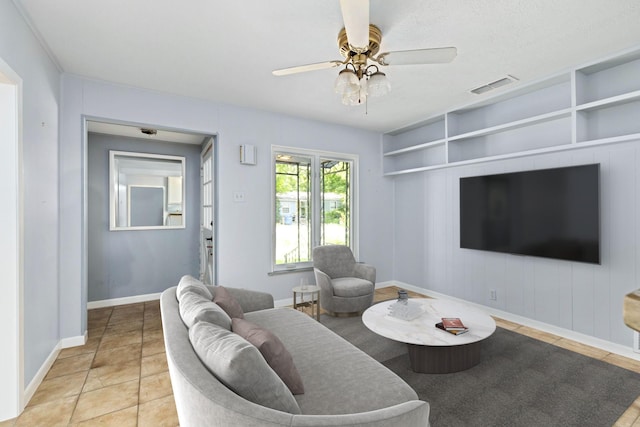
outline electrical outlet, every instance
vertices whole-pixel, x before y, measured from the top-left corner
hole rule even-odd
[[[245,202],[245,196],[244,192],[234,192],[233,197],[234,202],[238,203]]]
[[[495,301],[497,301],[497,291],[495,289],[491,289],[490,292],[490,300]]]

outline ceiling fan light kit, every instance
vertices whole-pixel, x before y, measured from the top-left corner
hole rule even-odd
[[[341,96],[344,105],[360,105],[365,103],[368,96],[376,97],[385,95],[390,92],[391,86],[385,73],[379,71],[378,66],[369,62],[382,66],[395,65],[412,65],[446,63],[451,62],[458,53],[455,47],[436,48],[386,52],[380,54],[376,57],[379,51],[382,39],[382,31],[374,25],[369,23],[369,0],[340,0],[344,24],[344,28],[339,32],[337,41],[341,55],[345,58],[343,62],[336,60],[282,69],[273,71],[274,76],[282,76],[302,72],[331,68],[342,65],[346,66],[339,73],[334,84],[334,91]]]
[[[370,65],[363,69],[356,69],[352,63],[348,63],[343,70],[340,71],[334,85],[335,92],[341,96],[343,105],[358,105],[363,104],[368,96],[376,97],[386,95],[390,89],[390,84],[385,74],[379,71],[377,66]]]

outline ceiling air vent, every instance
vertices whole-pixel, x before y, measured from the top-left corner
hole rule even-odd
[[[511,75],[508,75],[505,77],[497,80],[482,86],[476,88],[469,91],[472,93],[479,95],[500,87],[510,84],[519,80]]]

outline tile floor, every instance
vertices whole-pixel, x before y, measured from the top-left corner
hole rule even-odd
[[[62,350],[47,375],[20,417],[0,423],[0,427],[37,426],[145,426],[177,426],[178,422],[164,350],[163,336],[158,301],[91,310],[88,314],[88,341],[86,345]],[[496,318],[497,324],[504,328],[640,373],[640,362],[626,358],[511,322]],[[640,396],[617,421],[615,427],[640,427]],[[387,287],[376,291],[375,302],[396,298],[398,287]],[[418,293],[408,292],[411,297],[424,297]]]

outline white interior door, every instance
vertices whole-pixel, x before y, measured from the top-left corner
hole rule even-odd
[[[215,175],[214,166],[214,138],[210,137],[204,144],[201,156],[201,200],[200,249],[200,280],[207,284],[215,285],[215,262],[216,256],[215,252],[214,223],[214,214],[215,190],[214,179]]]

